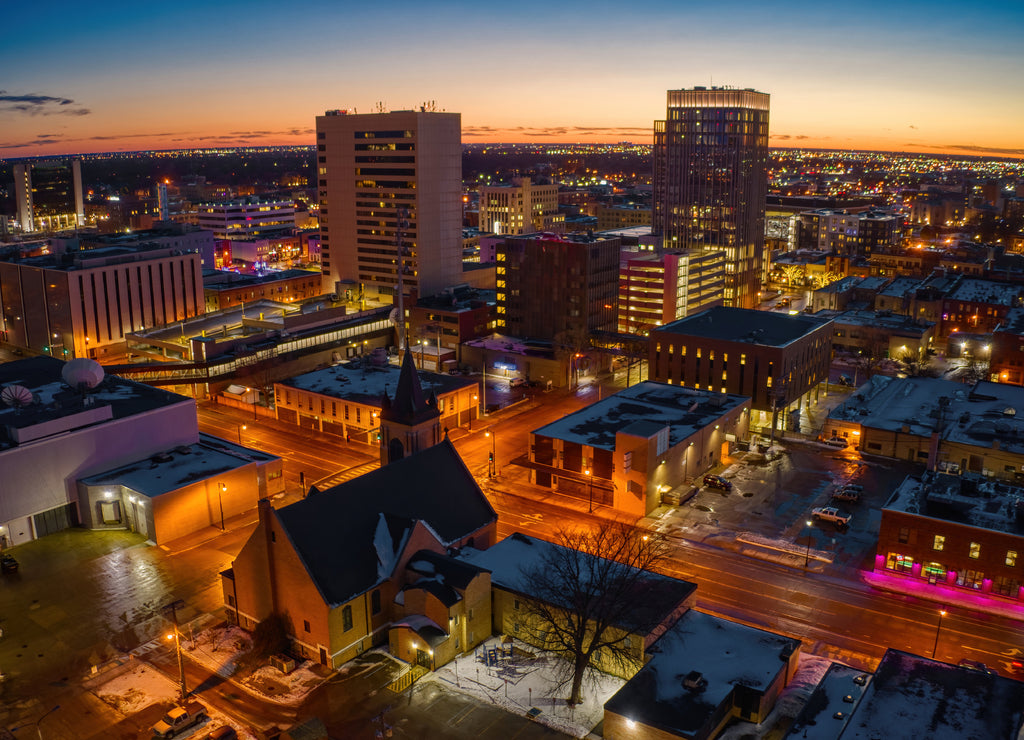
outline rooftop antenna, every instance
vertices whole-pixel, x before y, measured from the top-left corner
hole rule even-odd
[[[404,285],[403,281],[404,263],[404,249],[402,241],[404,229],[408,227],[408,209],[404,206],[399,206],[396,215],[396,222],[395,239],[397,263],[398,318],[398,340],[399,350],[406,349],[407,345],[406,329],[404,319]]]

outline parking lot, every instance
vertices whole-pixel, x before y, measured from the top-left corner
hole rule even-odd
[[[662,507],[653,514],[661,531],[690,539],[711,542],[724,547],[754,542],[764,543],[765,557],[772,557],[771,553],[813,551],[822,567],[869,566],[876,542],[881,508],[897,485],[908,475],[920,472],[920,467],[900,461],[862,456],[854,450],[842,451],[820,443],[798,439],[782,439],[765,462],[747,462],[741,452],[713,471],[731,484],[729,490],[695,481],[699,488],[694,496],[679,506]],[[834,505],[852,514],[850,525],[844,528],[811,516],[813,507]],[[832,500],[831,494],[846,482],[865,487],[858,502]]]

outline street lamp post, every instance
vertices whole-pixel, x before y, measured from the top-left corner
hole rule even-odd
[[[495,477],[496,471],[496,435],[489,430],[485,432],[485,436],[489,437],[491,441],[491,450],[489,454],[489,477]]]
[[[188,693],[185,674],[183,658],[180,643],[180,635],[178,627],[177,609],[184,607],[184,601],[178,600],[163,607],[162,611],[171,613],[174,630],[173,637],[175,643],[179,673],[179,684],[181,701],[185,702]],[[172,638],[169,634],[168,639]]]
[[[939,640],[942,622],[943,617],[948,613],[944,609],[939,611],[939,615],[934,643],[932,653],[932,658],[935,659]]]
[[[811,538],[810,534],[808,534],[807,539],[807,543],[805,555],[805,572],[809,566],[809,552],[810,548]],[[806,520],[805,523],[808,528],[810,528],[813,526],[813,522],[809,520]]]
[[[593,511],[592,483],[593,478],[592,475],[592,471],[589,469],[585,469],[585,475],[587,476],[588,484],[588,513],[592,513]]]
[[[220,483],[218,489],[218,499],[220,515],[220,524],[222,532],[225,531],[225,525],[223,504],[222,497],[226,492],[227,488],[226,484]]]
[[[247,425],[237,425],[238,439],[239,446],[243,444],[242,437],[242,431],[247,429]]]

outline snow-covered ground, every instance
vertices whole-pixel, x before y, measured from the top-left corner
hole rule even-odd
[[[178,687],[176,683],[149,664],[135,662],[133,668],[96,688],[93,692],[103,701],[124,716],[129,716],[155,703],[175,701],[178,696]]]
[[[421,679],[462,692],[482,701],[497,705],[512,713],[526,716],[531,708],[540,709],[535,721],[576,737],[585,737],[603,718],[603,705],[625,683],[622,679],[592,670],[583,681],[583,703],[570,708],[566,703],[571,686],[561,681],[565,663],[551,653],[541,652],[517,640],[514,644],[518,649],[535,657],[531,659],[522,657],[502,662],[497,666],[488,666],[476,658],[482,647],[496,648],[502,644],[499,638],[493,638],[477,649],[475,654],[467,654]]]

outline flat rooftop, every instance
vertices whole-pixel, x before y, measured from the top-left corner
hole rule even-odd
[[[605,704],[605,710],[680,737],[701,737],[723,703],[730,702],[735,686],[744,686],[757,691],[765,691],[785,667],[790,657],[800,644],[798,640],[695,611],[690,609],[652,646],[652,659]],[[707,683],[702,691],[690,691],[683,686],[683,679],[693,671]]]
[[[122,486],[151,498],[175,491],[194,483],[229,473],[253,462],[264,463],[277,459],[273,455],[238,445],[213,436],[200,433],[200,442],[178,447],[120,467],[82,479],[83,483],[89,486]]]
[[[124,418],[166,406],[183,403],[194,403],[193,399],[113,375],[106,374],[98,386],[84,394],[66,384],[61,375],[65,362],[51,357],[39,356],[0,364],[0,388],[14,385],[21,386],[32,393],[32,401],[26,405],[18,407],[0,404],[0,450],[14,445],[10,430],[24,430],[77,415],[87,425]],[[78,428],[82,424],[55,425],[55,432]],[[103,419],[95,413],[99,408],[109,408],[109,413]]]
[[[665,333],[747,343],[766,346],[783,347],[817,330],[828,323],[831,319],[825,319],[806,314],[789,315],[776,312],[721,306],[717,306],[668,324],[655,331],[660,334]]]
[[[1020,536],[1024,534],[1024,516],[1017,516],[1019,511],[1024,515],[1024,488],[1018,487],[970,473],[958,475],[927,471],[919,476],[908,476],[892,494],[883,509],[917,515]]]
[[[616,433],[625,432],[649,437],[665,426],[669,427],[669,446],[677,445],[720,417],[749,403],[750,397],[704,391],[646,380],[540,428],[533,430],[534,434],[607,450],[614,450]]]
[[[319,280],[321,273],[317,271],[313,271],[297,269],[290,269],[279,271],[272,271],[261,274],[243,274],[230,271],[203,271],[203,288],[209,290],[226,290],[306,277]]]
[[[366,359],[341,364],[290,378],[279,382],[281,385],[370,406],[379,406],[383,395],[393,396],[397,388],[401,368],[390,365],[373,365]],[[460,376],[418,371],[419,380],[425,397],[433,393],[440,397],[468,387],[477,387],[476,381]]]

